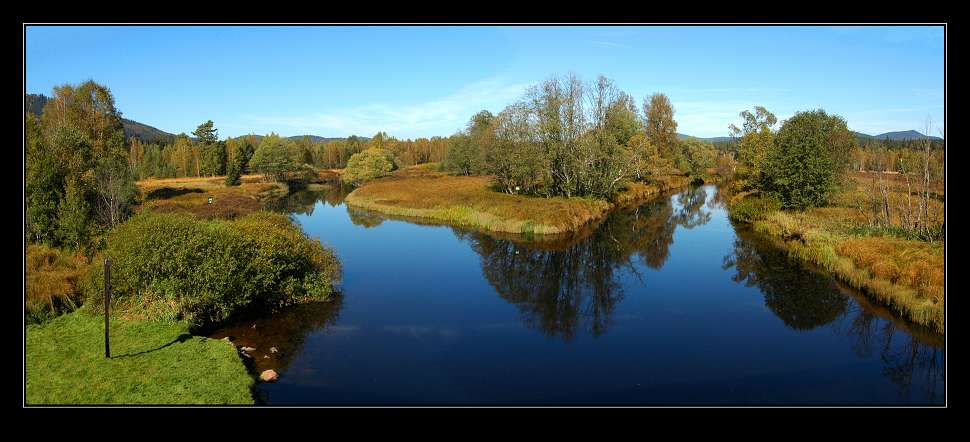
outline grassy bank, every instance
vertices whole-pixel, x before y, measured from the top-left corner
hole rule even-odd
[[[423,165],[400,170],[387,177],[368,182],[350,193],[345,200],[348,206],[395,216],[428,219],[448,224],[502,233],[552,235],[572,233],[605,216],[608,211],[619,204],[631,204],[651,198],[671,188],[686,186],[688,179],[681,177],[674,177],[659,184],[632,183],[618,195],[615,202],[600,199],[582,198],[546,198],[507,194],[490,189],[492,178],[488,176],[456,176],[436,171]]]
[[[252,404],[251,388],[253,381],[231,342],[189,335],[185,324],[160,321],[129,321],[113,318],[111,324],[111,359],[105,359],[103,352],[103,316],[91,315],[83,308],[40,325],[29,325],[26,331],[26,402],[31,405],[44,404]]]
[[[865,181],[871,177],[852,176],[849,185],[833,198],[831,206],[797,211],[785,211],[769,209],[770,205],[760,203],[759,198],[741,194],[735,195],[731,202],[732,212],[743,210],[743,218],[751,223],[754,230],[783,241],[791,255],[812,263],[831,272],[847,284],[862,291],[903,317],[940,333],[945,333],[945,244],[941,241],[925,241],[913,238],[902,228],[872,227],[872,220],[864,207]],[[903,200],[899,195],[892,195],[890,199]]]

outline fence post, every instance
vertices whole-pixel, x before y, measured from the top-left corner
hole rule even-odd
[[[110,276],[111,261],[110,258],[106,258],[104,264],[104,319],[105,317],[104,332],[105,358],[110,358],[109,333],[110,300],[111,293]]]

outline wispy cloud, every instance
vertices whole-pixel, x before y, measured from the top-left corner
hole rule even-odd
[[[595,41],[590,41],[591,44],[598,46],[612,48],[621,48],[625,49],[633,47],[631,45],[610,41],[593,40]]]
[[[251,126],[270,127],[285,134],[311,133],[326,136],[358,134],[368,136],[383,130],[394,136],[409,137],[449,134],[463,126],[474,113],[484,108],[503,107],[522,94],[530,83],[511,83],[495,77],[473,83],[449,95],[427,102],[398,106],[381,103],[373,103],[346,108],[334,109],[308,115],[242,115],[242,119],[249,122]]]

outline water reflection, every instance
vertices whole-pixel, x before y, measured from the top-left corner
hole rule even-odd
[[[266,205],[267,209],[279,212],[293,214],[304,215],[308,216],[313,214],[315,203],[322,201],[332,207],[342,204],[344,199],[353,189],[352,187],[336,183],[330,184],[311,184],[308,188],[295,191],[290,193],[284,197],[267,202]]]
[[[703,210],[709,189],[696,187],[679,194],[675,199],[664,198],[631,210],[615,211],[590,235],[580,240],[557,245],[545,244],[541,247],[508,239],[499,239],[484,233],[455,231],[458,236],[469,241],[473,249],[480,255],[483,275],[503,299],[517,306],[526,325],[540,330],[548,336],[557,336],[567,341],[572,340],[580,329],[593,336],[598,336],[606,332],[612,322],[612,315],[616,306],[624,297],[623,287],[617,279],[617,270],[623,268],[642,280],[643,276],[631,259],[639,255],[646,265],[655,269],[662,267],[669,255],[669,250],[677,226],[692,228],[711,221],[711,212]]]
[[[330,328],[336,324],[343,304],[343,295],[336,294],[327,302],[316,302],[288,307],[270,316],[241,319],[228,326],[219,329],[210,334],[210,338],[219,339],[228,337],[236,347],[251,347],[256,349],[247,353],[253,358],[245,360],[257,374],[270,368],[282,373],[288,368],[295,356],[301,354],[306,338],[314,332]]]
[[[815,271],[788,257],[784,250],[771,244],[765,239],[753,234],[739,230],[732,253],[725,257],[723,267],[736,269],[732,279],[749,287],[756,286],[763,292],[766,306],[789,327],[798,330],[810,330],[829,323],[845,312],[849,301],[839,290],[834,280]]]
[[[883,374],[897,389],[900,399],[934,403],[943,400],[945,384],[945,343],[942,337],[928,329],[901,319],[885,307],[871,302],[862,294],[837,282],[832,276],[825,275],[790,258],[783,249],[761,236],[739,229],[732,253],[724,258],[724,268],[735,268],[733,280],[748,286],[756,286],[762,291],[768,308],[788,326],[796,330],[811,330],[827,324],[835,334],[849,340],[852,350],[858,357],[867,359],[877,355],[882,365]]]

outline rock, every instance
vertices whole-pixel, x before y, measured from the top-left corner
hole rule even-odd
[[[262,372],[260,375],[259,379],[264,382],[275,382],[278,378],[278,374],[274,370],[270,369]]]
[[[256,350],[256,348],[252,347],[245,346],[241,347],[241,350],[245,352],[251,352]]]
[[[271,353],[275,353],[279,351],[278,350],[276,347],[271,347],[270,350]]]

